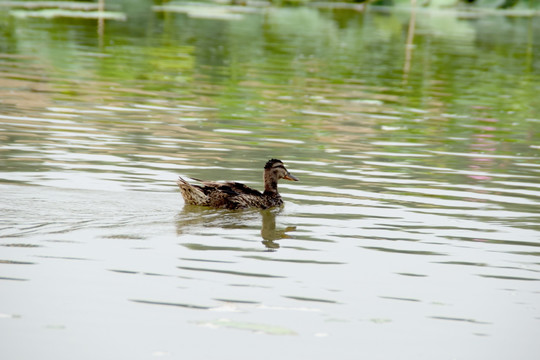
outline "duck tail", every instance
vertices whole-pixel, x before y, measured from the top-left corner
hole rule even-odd
[[[200,186],[192,185],[185,180],[180,176],[177,181],[177,184],[180,190],[186,204],[197,205],[207,205],[208,201],[208,197],[202,190]]]
[[[180,188],[181,189],[186,186],[191,186],[188,182],[181,177],[179,176],[176,182],[177,184]]]

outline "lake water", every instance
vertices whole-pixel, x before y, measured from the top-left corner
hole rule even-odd
[[[497,16],[461,18],[452,13],[418,12],[412,24],[408,12],[334,10],[310,8],[257,8],[220,19],[156,12],[141,6],[129,10],[127,22],[108,21],[99,30],[94,20],[17,18],[0,14],[0,354],[3,359],[276,359],[537,359],[540,349],[540,20]],[[280,158],[300,182],[280,182],[283,209],[230,211],[185,206],[174,181],[178,175],[213,180],[236,180],[262,190],[262,167],[269,158]]]

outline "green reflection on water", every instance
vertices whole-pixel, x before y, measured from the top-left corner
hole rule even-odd
[[[153,167],[167,163],[199,165],[206,167],[190,175],[214,178],[210,165],[252,169],[251,160],[278,157],[306,161],[325,161],[335,165],[345,164],[369,172],[363,157],[397,166],[384,169],[397,175],[449,182],[476,182],[497,173],[534,174],[536,170],[515,165],[538,158],[540,104],[537,99],[540,70],[538,40],[540,27],[533,19],[490,16],[471,20],[435,13],[415,18],[413,43],[406,46],[410,17],[408,12],[387,13],[305,8],[271,8],[244,15],[240,21],[222,21],[192,18],[186,15],[146,11],[141,6],[129,14],[127,22],[107,22],[103,34],[97,34],[95,21],[66,19],[48,20],[1,17],[3,33],[0,43],[4,70],[1,108],[15,126],[5,128],[3,139],[8,143],[40,144],[33,150],[10,148],[1,160],[6,169],[48,169],[36,153],[61,141],[71,153],[112,153],[135,164],[144,156],[156,157],[144,166]],[[39,115],[69,122],[37,136],[30,124],[23,128],[19,117]],[[259,181],[259,173],[242,171],[242,180]],[[341,187],[353,186],[334,177],[326,182]],[[304,163],[302,169],[316,172],[319,164]],[[119,170],[123,177],[129,177],[131,169]],[[83,145],[81,133],[92,137]],[[498,155],[518,156],[516,161]],[[483,155],[469,158],[455,154]],[[96,137],[107,135],[98,145]],[[415,149],[402,144],[422,145]],[[469,170],[471,174],[454,173]]]

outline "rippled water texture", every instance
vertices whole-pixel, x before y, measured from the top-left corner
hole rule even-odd
[[[540,22],[535,18],[482,17],[462,20],[450,13],[418,13],[413,24],[409,13],[295,8],[250,9],[225,19],[207,19],[185,14],[152,12],[149,7],[128,9],[126,22],[109,21],[98,31],[94,20],[12,18],[7,11],[0,16],[0,326],[2,359],[214,359],[218,358],[297,359],[537,359],[540,349],[540,132]],[[236,180],[262,190],[262,167],[269,158],[279,158],[300,181],[279,183],[286,204],[282,209],[231,211],[185,206],[174,181],[178,175],[213,180]]]

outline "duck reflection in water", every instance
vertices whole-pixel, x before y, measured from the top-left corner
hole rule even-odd
[[[237,238],[234,234],[234,230],[250,229],[254,227],[254,223],[260,223],[260,234],[262,238],[262,242],[270,252],[277,249],[281,246],[275,241],[291,237],[288,233],[296,230],[296,226],[290,226],[283,229],[276,229],[276,216],[281,212],[280,208],[261,210],[256,209],[240,211],[233,211],[217,209],[192,205],[185,205],[182,210],[177,216],[176,227],[178,235],[192,234],[201,233],[202,228],[206,234],[226,235],[224,237]],[[223,247],[224,243],[214,245],[217,247]]]
[[[296,226],[291,226],[284,229],[276,230],[276,212],[272,210],[264,210],[260,212],[262,216],[262,220],[261,235],[263,239],[262,243],[270,250],[279,248],[281,246],[274,241],[287,238],[291,237],[286,233],[296,230]]]

